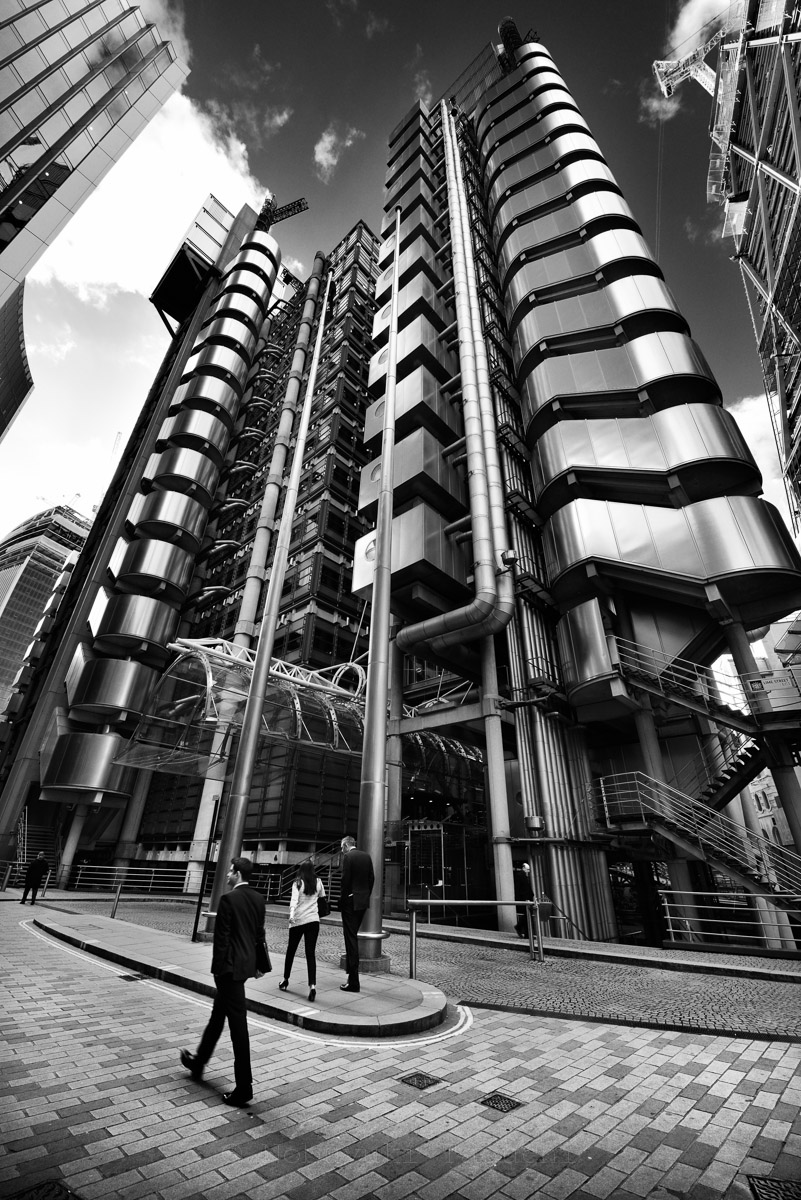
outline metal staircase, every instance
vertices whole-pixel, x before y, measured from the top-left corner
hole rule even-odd
[[[750,891],[771,892],[778,903],[801,895],[801,857],[751,832],[680,791],[639,772],[630,772],[597,779],[592,787],[597,818],[611,830],[640,830],[645,827],[655,830],[696,857],[713,862]]]
[[[766,767],[765,749],[755,739],[739,731],[719,728],[717,733],[710,738],[708,744],[674,778],[673,785],[678,791],[693,796],[714,810],[721,810],[749,783]]]
[[[750,712],[740,680],[691,661],[669,656],[659,651],[626,639],[616,638],[619,670],[630,685],[667,700],[676,702],[691,710],[746,734],[756,734],[761,726]]]
[[[333,910],[338,907],[341,888],[341,872],[339,861],[342,844],[338,841],[319,848],[309,858],[313,858],[316,872],[325,887],[326,895]],[[273,898],[276,904],[289,904],[292,886],[297,875],[297,863],[286,867],[282,870],[277,893]]]

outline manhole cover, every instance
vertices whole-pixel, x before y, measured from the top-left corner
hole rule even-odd
[[[147,978],[146,974],[127,974],[119,976],[119,979],[126,981],[139,981]]]
[[[484,1106],[495,1110],[501,1112],[507,1113],[521,1107],[521,1103],[508,1096],[498,1093],[493,1093],[482,1099],[479,1103]]]
[[[442,1082],[443,1081],[422,1072],[416,1072],[401,1078],[400,1081],[421,1090],[424,1090]]]
[[[760,1177],[746,1176],[754,1196],[756,1200],[801,1200],[801,1182],[795,1182],[787,1180],[777,1180]]]
[[[79,1200],[78,1194],[74,1192],[59,1180],[45,1180],[7,1195],[7,1200]]]

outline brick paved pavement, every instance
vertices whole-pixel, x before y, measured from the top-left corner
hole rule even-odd
[[[507,950],[495,945],[419,939],[417,977],[458,1002],[551,1015],[600,1019],[612,1022],[637,1023],[647,1027],[722,1033],[754,1034],[801,1039],[801,976],[798,962],[728,955],[724,965],[711,954],[697,964],[717,973],[711,975],[699,970],[671,970],[647,964],[656,961],[676,965],[677,952],[654,951],[640,962],[632,961],[632,947],[603,948],[610,955],[619,949],[621,961],[556,957],[549,944],[545,964],[531,963],[524,943],[513,937]],[[126,920],[173,932],[191,932],[193,912],[187,905],[136,901],[130,899],[119,910]],[[341,925],[336,921],[321,926],[317,955],[319,963],[337,966],[342,952]],[[287,910],[268,909],[269,940],[276,970],[280,970],[286,939]],[[386,923],[397,931],[386,943],[395,975],[408,976],[408,935],[398,923]],[[108,903],[63,899],[53,902],[53,907],[81,913],[108,912]],[[300,988],[305,976],[302,962],[296,961],[293,982]],[[747,978],[749,970],[763,978]],[[589,953],[599,953],[602,947],[593,947]]]
[[[260,1018],[250,1018],[258,1096],[249,1110],[227,1110],[218,1094],[231,1083],[231,1051],[223,1042],[202,1087],[177,1068],[178,1048],[194,1044],[209,1009],[206,1000],[156,982],[123,980],[123,971],[37,934],[15,904],[1,904],[0,925],[3,971],[0,1058],[0,1196],[44,1178],[61,1178],[84,1200],[161,1199],[246,1197],[250,1200],[372,1200],[504,1199],[649,1200],[748,1200],[748,1176],[801,1180],[801,1047],[784,1041],[742,1039],[487,1011],[455,1014],[442,1030],[397,1040],[355,1042],[306,1032]],[[495,1090],[519,1101],[520,1107],[506,1114],[480,1105]],[[401,1081],[410,1072],[425,1072],[442,1081],[422,1092]]]

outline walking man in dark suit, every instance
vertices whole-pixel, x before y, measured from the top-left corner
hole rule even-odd
[[[37,856],[28,866],[25,874],[23,895],[20,903],[25,904],[29,891],[32,895],[31,904],[35,904],[42,881],[49,871],[49,866],[42,851],[40,851]]]
[[[250,1051],[245,990],[245,980],[262,974],[257,970],[256,947],[264,942],[265,901],[261,894],[247,886],[254,865],[248,858],[238,857],[232,860],[227,880],[232,890],[221,897],[215,921],[211,970],[215,978],[216,992],[211,1015],[195,1054],[183,1049],[179,1059],[195,1080],[200,1080],[227,1020],[234,1054],[235,1088],[223,1096],[225,1103],[237,1107],[245,1107],[253,1097]]]
[[[367,852],[357,850],[354,837],[346,837],[340,842],[343,855],[342,865],[340,904],[346,957],[347,983],[340,985],[342,991],[360,992],[359,968],[358,932],[368,906],[375,879],[372,861]]]

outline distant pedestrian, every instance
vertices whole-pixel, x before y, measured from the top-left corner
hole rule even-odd
[[[531,901],[533,897],[531,874],[531,868],[529,862],[523,862],[515,866],[513,874],[514,880],[515,900]],[[525,908],[518,908],[515,929],[519,937],[524,938],[528,937],[528,923]]]
[[[31,906],[36,903],[37,896],[43,880],[49,872],[49,865],[44,856],[44,852],[40,851],[37,856],[28,866],[25,874],[23,895],[20,903],[25,904],[29,891],[32,893]]]
[[[360,992],[358,932],[370,901],[370,897],[375,881],[373,863],[368,853],[356,849],[355,838],[348,836],[341,841],[341,848],[343,853],[340,904],[346,955],[347,982],[339,986],[342,991]]]
[[[253,1098],[252,1077],[245,988],[246,979],[259,976],[261,972],[257,968],[257,947],[264,944],[265,901],[262,896],[247,885],[254,866],[250,859],[237,857],[232,860],[227,879],[231,891],[221,897],[215,921],[211,971],[215,978],[216,991],[211,1015],[195,1054],[182,1049],[179,1059],[195,1080],[200,1080],[227,1020],[234,1054],[235,1088],[223,1097],[225,1104],[243,1108]]]
[[[289,929],[283,979],[278,985],[280,990],[287,991],[296,952],[302,937],[304,941],[309,990],[308,999],[313,1002],[316,997],[316,964],[315,951],[320,926],[318,900],[326,896],[324,885],[317,876],[312,862],[308,861],[299,864],[297,877],[292,886],[289,914]]]

